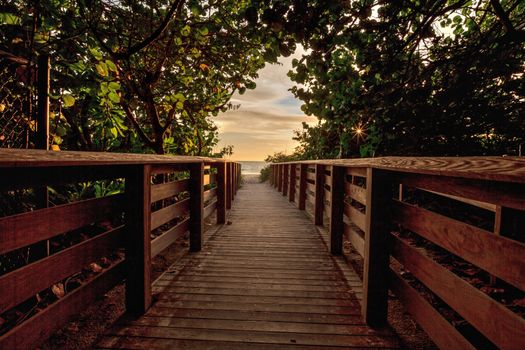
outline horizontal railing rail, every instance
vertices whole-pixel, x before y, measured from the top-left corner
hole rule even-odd
[[[0,315],[13,314],[13,308],[25,308],[53,288],[62,289],[55,293],[58,299],[42,310],[29,310],[23,318],[9,321],[15,326],[0,336],[0,349],[20,349],[33,348],[92,302],[124,279],[126,283],[126,310],[134,314],[143,314],[151,304],[151,259],[189,231],[189,251],[200,251],[203,241],[204,222],[216,214],[216,224],[224,224],[240,181],[240,164],[213,158],[77,152],[52,152],[29,150],[1,150],[0,151],[0,195],[8,197],[20,193],[30,194],[36,203],[39,196],[56,186],[72,186],[100,180],[119,182],[124,185],[118,193],[47,207],[35,205],[24,212],[8,214],[0,218],[0,259],[42,250],[40,254],[34,255],[30,262],[11,266],[0,275]],[[68,278],[88,269],[91,274],[78,286],[68,286]],[[69,248],[49,249],[59,240],[69,235],[77,237]],[[102,269],[100,261],[105,263]]]
[[[476,348],[479,340],[502,349],[525,349],[525,313],[508,300],[499,299],[491,291],[506,290],[517,302],[525,298],[525,159],[512,157],[418,158],[389,157],[373,159],[304,161],[272,164],[270,182],[275,188],[308,214],[316,225],[326,225],[329,249],[333,254],[349,256],[349,251],[362,258],[362,280],[363,284],[362,313],[367,323],[373,326],[383,326],[387,319],[388,289],[392,291],[408,311],[440,348],[469,349]],[[456,328],[443,310],[452,310],[456,321],[479,335],[474,337]]]

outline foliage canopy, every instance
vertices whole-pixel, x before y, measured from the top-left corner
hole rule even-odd
[[[258,16],[264,7],[255,7],[248,1],[219,1],[165,0],[155,1],[65,0],[28,3],[14,0],[7,3],[0,11],[0,36],[2,40],[2,59],[25,59],[24,70],[31,71],[35,56],[45,53],[51,54],[53,65],[52,98],[56,99],[53,123],[53,142],[69,149],[126,150],[208,155],[217,141],[217,129],[210,118],[222,111],[236,107],[229,102],[233,93],[255,88],[256,73],[268,62],[275,62],[282,51],[288,54],[295,49],[290,37],[259,21]]]
[[[69,149],[112,150],[209,155],[218,136],[212,117],[222,111],[236,107],[230,101],[232,94],[254,88],[258,70],[268,62],[276,62],[279,55],[290,56],[299,42],[305,49],[305,55],[293,62],[294,70],[288,74],[297,85],[291,91],[304,102],[303,111],[320,119],[317,126],[305,126],[296,133],[302,157],[323,158],[404,154],[447,155],[513,154],[524,140],[525,130],[524,106],[525,2],[518,0],[411,0],[395,1],[373,0],[324,1],[286,0],[157,0],[153,1],[69,0],[27,2],[8,0],[0,6],[0,59],[21,65],[16,71],[22,85],[34,81],[34,62],[37,55],[48,52],[53,58],[52,97],[55,101],[52,122],[53,143]]]
[[[438,0],[430,1],[409,0],[389,1],[358,0],[341,2],[335,12],[330,4],[313,6],[312,11],[321,12],[323,20],[318,22],[310,35],[301,41],[308,52],[300,59],[294,61],[294,71],[288,75],[298,84],[292,92],[304,102],[303,110],[308,114],[317,116],[321,122],[315,127],[305,126],[297,135],[303,153],[313,158],[385,155],[441,155],[516,154],[519,144],[525,141],[525,119],[523,113],[525,105],[524,57],[525,53],[525,3],[519,0],[497,1]]]

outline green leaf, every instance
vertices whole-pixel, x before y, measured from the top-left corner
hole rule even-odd
[[[115,82],[110,82],[108,86],[111,90],[118,90],[122,87],[121,86],[119,83]]]
[[[111,101],[115,103],[119,103],[120,101],[120,96],[114,92],[110,92],[108,95],[108,97]]]
[[[56,130],[56,134],[61,137],[66,136],[67,132],[67,129],[66,128],[62,126],[58,126]]]
[[[185,100],[186,102],[186,98],[182,93],[178,93],[173,95],[172,94],[172,98],[175,100],[184,102]]]
[[[101,94],[99,94],[99,96],[103,96],[105,95],[109,92],[108,83],[106,82],[102,82],[100,85]]]
[[[21,18],[18,16],[14,14],[10,13],[0,13],[0,25],[20,25],[22,22]]]
[[[108,75],[108,71],[107,66],[104,62],[100,62],[98,65],[97,63],[95,67],[99,75],[105,77]]]
[[[190,35],[191,31],[191,29],[189,25],[185,25],[181,30],[181,35],[186,37]]]
[[[56,135],[54,136],[53,137],[53,143],[57,145],[60,145],[62,142],[63,141],[61,137]]]
[[[191,7],[191,11],[194,16],[199,16],[201,14],[202,10],[200,7],[200,6],[195,5]]]
[[[41,44],[46,43],[49,39],[49,33],[35,33],[34,37],[34,41]]]
[[[117,72],[118,70],[116,65],[110,60],[105,60],[105,64],[106,64],[108,69],[113,72]]]
[[[199,33],[203,36],[205,36],[209,34],[209,31],[207,27],[203,27],[199,29]]]
[[[90,53],[92,54],[95,59],[101,61],[103,57],[101,52],[96,48],[89,48]]]
[[[67,94],[62,97],[64,104],[64,108],[68,108],[74,105],[76,101],[74,97],[72,95],[68,94]]]

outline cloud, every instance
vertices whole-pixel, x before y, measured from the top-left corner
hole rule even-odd
[[[216,117],[215,121],[219,129],[219,136],[221,140],[218,149],[227,145],[234,145],[233,159],[240,160],[263,160],[267,155],[282,151],[292,152],[298,143],[292,140],[294,130],[301,130],[303,121],[313,125],[317,121],[315,117],[306,116],[300,109],[301,101],[297,100],[289,90],[294,85],[287,76],[288,71],[292,68],[292,59],[301,57],[304,52],[303,48],[299,48],[293,56],[286,58],[281,58],[280,65],[268,65],[262,69],[256,82],[257,86],[255,90],[249,90],[243,95],[236,94],[232,99],[232,103],[241,105],[239,109],[225,112]]]

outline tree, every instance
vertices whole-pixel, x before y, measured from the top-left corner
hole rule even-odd
[[[39,38],[32,47],[29,54],[16,45],[9,45],[9,51],[21,56],[29,56],[47,52],[53,56],[53,96],[56,100],[53,126],[54,141],[69,149],[130,150],[134,151],[175,152],[181,154],[209,154],[217,139],[217,130],[210,117],[229,108],[236,108],[229,102],[233,93],[254,88],[258,70],[267,62],[276,62],[280,52],[288,54],[294,50],[292,39],[265,22],[258,20],[265,10],[265,5],[241,1],[204,1],[169,0],[149,2],[131,0],[122,2],[91,0],[73,1],[63,0],[55,2],[27,4],[13,0],[5,13],[18,19],[14,25],[0,27],[3,32],[9,32],[9,43],[27,43],[24,23],[33,22],[32,35]]]
[[[309,52],[294,63],[295,69],[289,76],[300,85],[293,89],[294,94],[305,102],[303,109],[306,113],[316,115],[323,123],[323,128],[339,138],[339,155],[343,157],[362,155],[462,155],[515,153],[525,134],[525,121],[520,113],[525,105],[523,80],[525,6],[522,1],[433,1],[423,2],[410,0],[393,2],[377,1],[345,1],[341,16],[334,16],[325,11],[325,19],[314,33],[302,41]],[[356,150],[356,138],[363,135],[364,139]]]

